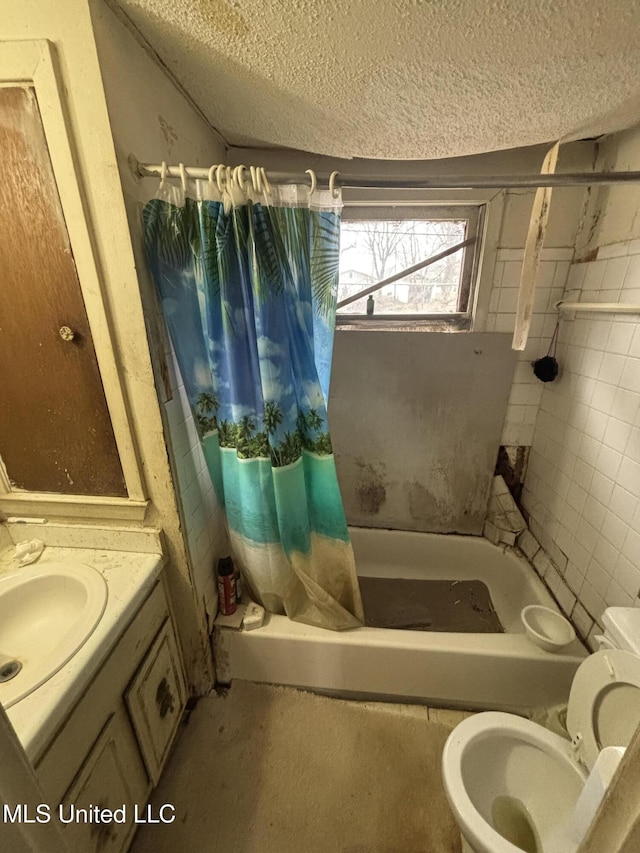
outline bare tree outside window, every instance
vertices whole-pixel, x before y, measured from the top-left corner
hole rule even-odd
[[[338,302],[377,282],[463,241],[467,235],[467,219],[429,220],[344,220],[341,226],[340,280],[338,294]],[[432,314],[457,312],[464,256],[461,250],[374,293],[375,314]],[[363,298],[339,310],[340,314],[366,314],[367,297]]]

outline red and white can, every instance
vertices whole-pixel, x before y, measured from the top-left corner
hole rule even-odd
[[[231,557],[224,557],[219,560],[217,573],[218,579],[219,610],[222,615],[231,615],[236,611],[237,605],[237,594],[235,572],[233,561]]]

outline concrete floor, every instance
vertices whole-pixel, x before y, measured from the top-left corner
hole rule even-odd
[[[226,695],[212,695],[200,701],[184,727],[151,802],[157,807],[166,802],[175,806],[177,819],[171,826],[141,826],[132,849],[136,853],[357,853],[460,853],[459,833],[449,809],[442,786],[440,758],[448,733],[467,713],[407,705],[344,701],[285,688],[235,681]]]

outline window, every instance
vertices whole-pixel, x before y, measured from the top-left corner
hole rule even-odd
[[[407,326],[407,322],[445,328],[470,328],[480,249],[484,205],[355,206],[344,208],[341,227],[340,272],[338,294],[338,324],[343,325]],[[470,238],[476,242],[432,264],[408,273],[369,294],[366,290],[381,281],[392,277]],[[364,292],[362,296],[346,305],[339,304]]]

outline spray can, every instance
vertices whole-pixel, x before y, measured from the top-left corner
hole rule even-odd
[[[236,609],[236,586],[235,571],[232,557],[228,556],[220,559],[218,563],[217,574],[218,580],[219,610],[222,615],[230,615],[234,613]]]
[[[235,566],[235,574],[236,596],[236,603],[240,604],[242,600],[242,580],[241,573],[238,567],[239,566]]]

